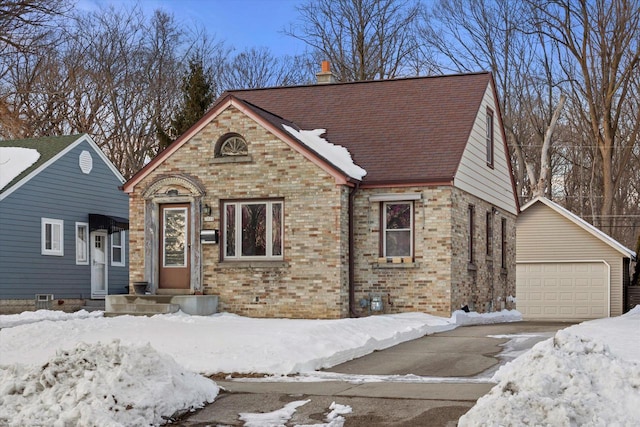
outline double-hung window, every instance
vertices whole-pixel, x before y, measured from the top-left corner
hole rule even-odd
[[[64,221],[62,220],[46,218],[41,218],[41,254],[43,255],[64,256],[64,238],[63,234],[64,228]]]
[[[283,260],[283,200],[253,200],[251,201],[228,202],[224,203],[224,259],[229,260]]]
[[[471,266],[475,263],[474,248],[475,220],[475,208],[473,205],[469,205],[468,208],[468,262]]]
[[[116,233],[111,234],[111,264],[114,266],[125,266],[124,247],[124,231],[114,232]]]
[[[383,209],[383,240],[382,245],[384,257],[413,257],[413,202],[407,201],[390,201],[382,203]]]
[[[507,268],[507,222],[505,218],[501,218],[501,267],[505,269]]]
[[[89,239],[88,224],[81,222],[76,222],[76,265],[87,265],[89,262]]]
[[[493,168],[494,164],[494,118],[493,111],[487,108],[486,117],[486,162],[489,167]]]
[[[487,211],[486,214],[486,255],[489,259],[493,254],[493,216],[491,211]]]

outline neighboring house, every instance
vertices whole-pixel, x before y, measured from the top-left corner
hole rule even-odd
[[[118,189],[124,181],[122,176],[88,135],[67,136],[7,141],[0,141],[0,312],[4,314],[37,308],[54,307],[70,310],[80,307],[88,299],[103,299],[109,293],[126,293],[128,289],[128,269],[127,256],[128,198]]]
[[[148,281],[150,292],[161,294],[199,293],[219,295],[220,310],[258,317],[333,318],[381,312],[387,313],[417,311],[447,316],[466,305],[479,311],[498,310],[515,295],[515,220],[518,209],[493,79],[489,73],[232,91],[224,93],[202,119],[122,186],[130,196],[131,228],[130,281]]]
[[[521,311],[525,319],[564,320],[574,321],[621,315],[624,310],[624,290],[630,281],[630,262],[637,255],[609,236],[561,206],[543,197],[538,197],[526,204],[517,219],[517,299],[516,308]]]

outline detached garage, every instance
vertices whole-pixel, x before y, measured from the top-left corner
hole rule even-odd
[[[526,320],[561,320],[574,321],[619,315],[623,313],[624,297],[624,287],[629,284],[630,260],[635,258],[635,253],[574,214],[548,199],[539,197],[524,205],[517,220],[516,258],[517,263],[516,278],[516,307]]]

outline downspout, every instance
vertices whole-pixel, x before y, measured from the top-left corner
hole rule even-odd
[[[358,180],[351,190],[349,195],[348,214],[348,248],[349,252],[348,259],[349,302],[349,313],[351,317],[360,317],[358,313],[355,312],[355,272],[354,233],[355,226],[354,223],[354,213],[355,197],[356,193],[359,188],[360,183]]]

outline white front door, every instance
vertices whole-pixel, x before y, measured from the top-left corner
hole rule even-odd
[[[104,298],[107,294],[108,273],[107,244],[108,242],[107,233],[102,231],[91,232],[91,298]]]

